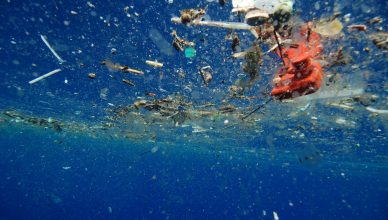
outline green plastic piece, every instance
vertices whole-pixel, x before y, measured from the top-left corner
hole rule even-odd
[[[190,47],[189,47],[185,49],[185,57],[187,58],[191,58],[196,56],[196,50],[194,48]]]

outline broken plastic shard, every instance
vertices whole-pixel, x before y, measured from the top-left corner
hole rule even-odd
[[[259,9],[268,13],[271,14],[275,13],[277,9],[284,5],[285,5],[292,9],[294,2],[293,0],[232,0],[232,3],[233,7],[232,12],[246,12],[252,9]]]
[[[60,63],[61,64],[65,62],[57,53],[53,48],[48,41],[46,36],[42,35],[40,35],[42,40],[49,49],[58,60]]]
[[[277,212],[273,211],[273,214],[274,220],[279,220],[279,216],[278,216]]]
[[[185,49],[185,57],[187,58],[191,58],[196,56],[196,50],[194,48],[190,47],[189,47]]]
[[[343,27],[342,23],[337,19],[335,19],[329,22],[325,21],[321,21],[317,23],[315,28],[312,30],[324,36],[331,36],[339,34],[342,31]]]
[[[207,86],[212,79],[212,73],[211,75],[212,70],[210,66],[206,66],[202,68],[201,68],[199,73],[201,76],[205,85]]]
[[[150,151],[152,153],[156,153],[157,152],[159,148],[157,146],[153,147]]]
[[[157,46],[161,53],[165,54],[166,55],[171,56],[174,54],[171,46],[165,39],[161,34],[159,31],[154,28],[152,28],[149,32],[149,36],[153,43]]]
[[[61,71],[61,69],[58,69],[54,70],[45,74],[34,79],[30,81],[29,80],[29,84],[33,84],[46,78],[57,73]]]
[[[367,110],[373,113],[380,114],[388,114],[388,110],[381,109],[377,109],[370,107],[366,107],[366,111]]]
[[[192,133],[200,133],[205,132],[208,130],[198,125],[194,125],[193,127],[192,125]]]
[[[244,23],[238,22],[225,22],[211,21],[193,20],[191,23],[191,25],[205,26],[211,27],[215,27],[229,29],[248,30],[252,30],[254,27]],[[174,23],[182,23],[179,17],[174,17],[170,19]]]
[[[156,68],[160,68],[163,67],[163,63],[162,63],[155,61],[146,60],[146,64],[147,64]]]

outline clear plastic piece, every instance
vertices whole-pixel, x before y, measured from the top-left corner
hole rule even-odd
[[[266,12],[269,14],[271,14],[275,13],[277,9],[283,6],[288,6],[292,11],[293,3],[294,5],[294,0],[232,0],[232,3],[233,7],[232,12],[247,12],[250,10],[254,9],[258,9],[261,11]]]

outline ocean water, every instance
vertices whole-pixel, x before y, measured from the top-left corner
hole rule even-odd
[[[0,77],[0,219],[388,219],[387,82],[387,42],[378,47],[372,41],[376,34],[387,33],[386,14],[388,6],[386,1],[296,1],[291,24],[295,25],[310,20],[319,21],[339,12],[338,18],[344,27],[340,34],[322,38],[324,49],[320,63],[331,63],[341,47],[347,63],[341,65],[325,67],[325,84],[317,93],[288,102],[272,101],[246,119],[241,118],[268,99],[273,75],[283,64],[275,54],[264,55],[259,77],[252,86],[247,86],[243,97],[231,97],[230,86],[246,81],[243,59],[232,59],[231,41],[226,40],[229,30],[218,28],[175,24],[170,20],[186,8],[207,8],[206,20],[239,22],[239,18],[231,14],[231,0],[222,7],[216,0],[184,1],[145,0],[108,2],[100,1],[23,1],[4,0],[0,5],[2,22],[0,26]],[[171,47],[173,29],[178,35],[195,43],[196,54],[192,59]],[[249,48],[255,39],[250,32],[237,30],[242,50]],[[107,61],[143,71],[145,75],[134,75],[100,63]],[[204,66],[211,66],[212,81],[206,87],[198,71]],[[34,84],[28,84],[30,80],[58,68],[62,71]],[[65,62],[61,64],[41,39],[41,35],[45,36],[52,47]],[[369,28],[366,32],[347,29],[351,24],[365,24]],[[163,63],[162,69],[148,66],[144,60],[151,60]],[[263,51],[268,50],[272,43],[261,43]],[[123,79],[131,80],[134,86],[123,83]],[[381,18],[381,22],[369,22],[376,17]],[[89,78],[88,73],[96,73],[96,78]]]

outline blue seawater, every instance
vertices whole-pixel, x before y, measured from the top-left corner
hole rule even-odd
[[[238,22],[240,18],[231,15],[231,0],[222,8],[217,1],[204,0],[196,1],[135,0],[129,1],[32,1],[3,0],[0,4],[0,77],[0,219],[266,219],[388,219],[387,82],[387,49],[377,47],[371,39],[372,34],[386,32],[388,2],[379,0],[361,1],[296,1],[293,16],[295,23],[331,17],[337,11],[344,28],[340,36],[323,38],[325,48],[322,60],[326,61],[342,47],[349,64],[326,68],[325,72],[335,83],[327,81],[329,90],[352,91],[362,88],[364,92],[359,96],[319,98],[299,103],[271,102],[246,120],[241,120],[241,116],[267,100],[273,74],[282,66],[281,61],[274,53],[266,56],[261,67],[261,80],[245,91],[247,97],[257,97],[252,99],[229,99],[229,87],[243,80],[242,61],[231,59],[230,41],[225,40],[228,30],[174,24],[169,20],[187,8],[207,8],[207,20]],[[164,99],[179,103],[175,114],[163,117],[150,110],[132,107],[138,100],[146,100],[148,104]],[[191,119],[185,113],[192,110],[192,106],[202,106],[210,103],[217,107],[231,104],[237,108],[233,113],[222,113],[214,108],[211,117]],[[170,45],[172,30],[195,43],[196,56],[190,59]],[[101,64],[104,59],[144,71],[144,77],[112,70]],[[205,66],[211,66],[213,80],[205,87],[198,71]],[[241,49],[248,49],[254,39],[249,32],[235,31],[241,37]],[[66,62],[61,65],[42,41],[40,35],[44,35],[55,50]],[[29,81],[59,67],[62,71],[31,86]],[[368,32],[351,31],[346,27],[351,24],[367,24]],[[145,60],[156,60],[164,64],[163,68],[156,69],[145,64]],[[371,24],[367,22],[378,16],[383,22]],[[121,79],[132,80],[135,86],[124,84]],[[96,73],[96,79],[89,78],[88,73]],[[264,45],[263,51],[270,46]]]

